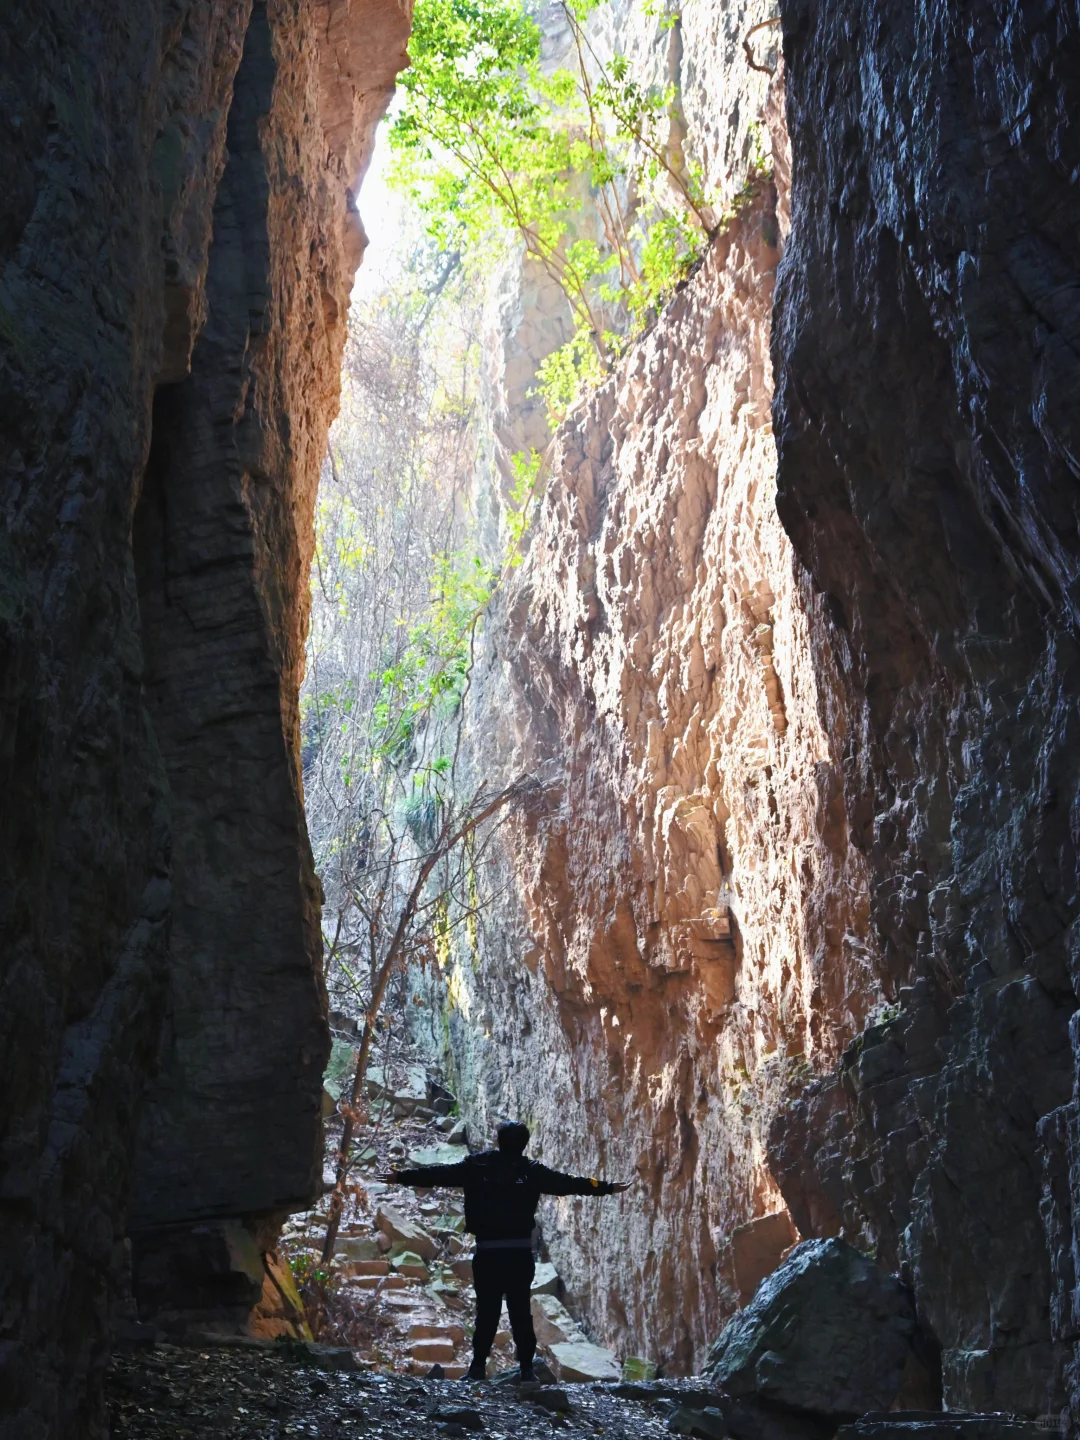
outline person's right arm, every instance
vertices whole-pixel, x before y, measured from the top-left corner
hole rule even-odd
[[[468,1171],[467,1160],[453,1164],[411,1168],[380,1173],[377,1178],[384,1183],[418,1188],[459,1187],[465,1184]]]

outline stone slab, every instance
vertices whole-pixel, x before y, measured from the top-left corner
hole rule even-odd
[[[556,1343],[549,1347],[556,1379],[568,1383],[586,1383],[594,1381],[618,1381],[621,1376],[621,1367],[613,1351],[585,1342]]]

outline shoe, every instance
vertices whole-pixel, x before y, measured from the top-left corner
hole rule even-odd
[[[470,1366],[464,1378],[470,1381],[486,1381],[486,1362],[478,1362],[474,1360]]]
[[[520,1374],[520,1383],[536,1383],[537,1377],[531,1363],[530,1365],[521,1367]]]

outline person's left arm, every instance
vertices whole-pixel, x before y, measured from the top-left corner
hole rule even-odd
[[[539,1183],[540,1193],[556,1196],[584,1195],[605,1196],[622,1192],[629,1188],[629,1182],[612,1182],[589,1177],[579,1177],[556,1171],[542,1165],[536,1165],[536,1179]]]

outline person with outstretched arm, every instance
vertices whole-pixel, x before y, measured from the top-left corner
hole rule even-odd
[[[386,1183],[418,1187],[463,1187],[465,1205],[465,1228],[476,1237],[473,1277],[477,1306],[469,1380],[486,1379],[486,1363],[497,1331],[504,1295],[522,1380],[534,1379],[532,1366],[536,1345],[531,1309],[531,1286],[534,1274],[532,1239],[537,1205],[541,1195],[605,1196],[627,1190],[630,1182],[611,1182],[573,1176],[555,1171],[524,1155],[531,1134],[524,1124],[508,1121],[497,1129],[498,1149],[469,1155],[459,1163],[389,1171],[377,1177]]]

